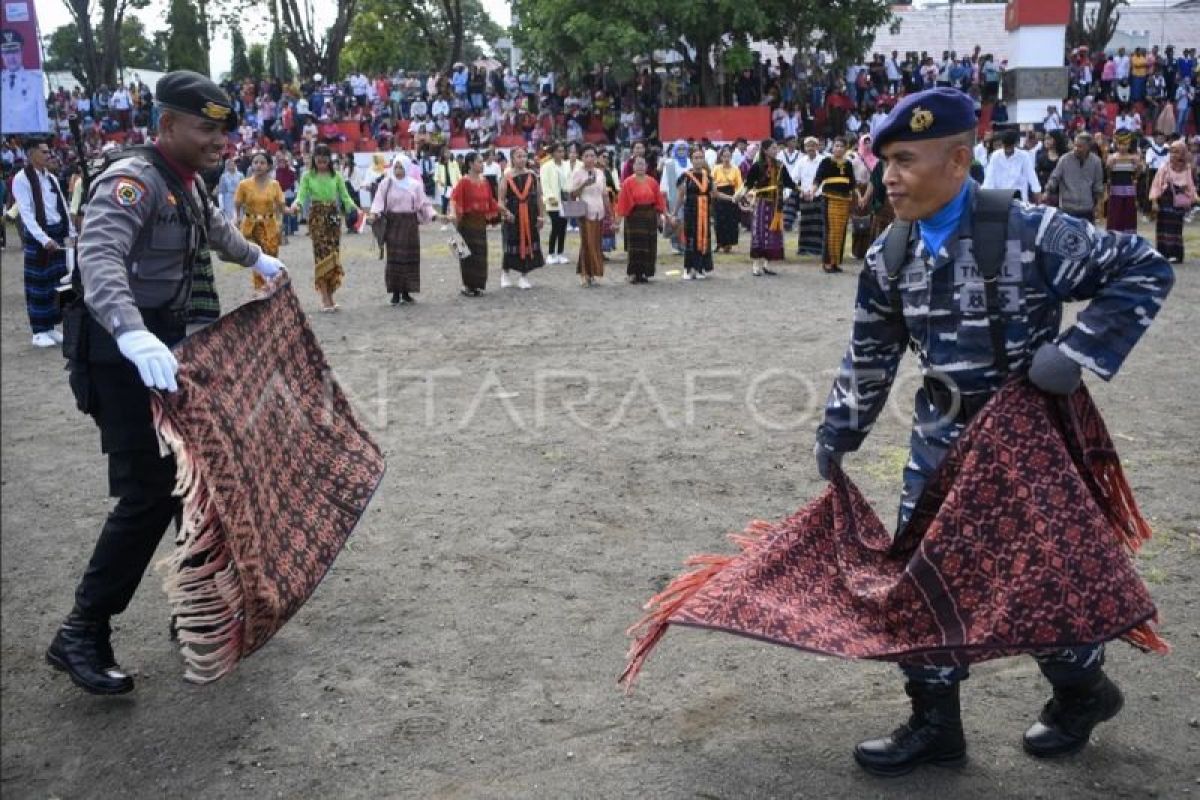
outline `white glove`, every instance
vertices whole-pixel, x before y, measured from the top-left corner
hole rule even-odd
[[[153,334],[145,330],[132,330],[119,335],[116,340],[120,353],[136,366],[143,382],[147,387],[173,392],[178,388],[175,378],[178,368],[178,363],[170,349]]]
[[[274,278],[281,272],[285,270],[285,266],[282,261],[272,256],[262,253],[252,268],[256,272],[266,280],[270,280]]]

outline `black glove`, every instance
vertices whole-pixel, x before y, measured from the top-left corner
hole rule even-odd
[[[831,450],[827,448],[819,442],[814,446],[814,455],[819,475],[823,480],[830,480],[832,471],[831,465],[836,464],[840,467],[844,453]]]
[[[1072,394],[1079,386],[1081,381],[1081,366],[1064,354],[1058,346],[1052,343],[1044,343],[1035,353],[1028,371],[1028,378],[1037,387],[1051,394],[1064,395]]]

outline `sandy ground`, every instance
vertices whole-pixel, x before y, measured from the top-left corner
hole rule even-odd
[[[31,349],[21,293],[19,249],[5,250],[3,276],[2,784],[4,797],[309,797],[1000,798],[1183,797],[1200,795],[1200,583],[1200,502],[1196,496],[1200,279],[1195,259],[1184,265],[1166,309],[1112,385],[1090,380],[1156,535],[1139,559],[1175,649],[1166,659],[1112,646],[1109,669],[1128,694],[1125,712],[1096,731],[1094,746],[1070,761],[1040,764],[1021,753],[1020,736],[1048,693],[1029,658],[979,666],[964,692],[971,761],[961,770],[926,769],[888,782],[862,775],[849,756],[855,740],[890,730],[906,712],[898,674],[886,664],[838,662],[714,633],[675,630],[652,657],[633,696],[615,686],[639,605],[694,553],[730,550],[723,536],[755,517],[777,518],[799,507],[820,489],[809,454],[820,405],[848,334],[855,275],[824,277],[810,260],[789,263],[777,279],[752,279],[744,253],[720,257],[715,278],[699,284],[661,275],[680,263],[667,256],[655,285],[627,286],[618,262],[601,288],[580,290],[571,265],[539,270],[534,291],[499,290],[495,248],[490,289],[481,300],[458,297],[457,271],[435,226],[425,232],[425,289],[414,308],[385,305],[381,267],[364,236],[345,238],[348,273],[339,315],[311,315],[330,361],[390,460],[386,479],[361,525],[314,598],[271,643],[214,686],[190,686],[166,634],[168,611],[157,576],[149,574],[114,635],[118,656],[138,677],[136,693],[116,700],[86,696],[43,663],[43,651],[65,611],[109,503],[95,428],[72,407],[59,354]],[[887,519],[895,512],[913,382],[910,364],[901,390],[867,445],[846,466]],[[299,237],[285,251],[304,303],[315,311],[308,238]],[[248,276],[220,267],[218,281],[227,308],[249,297]]]

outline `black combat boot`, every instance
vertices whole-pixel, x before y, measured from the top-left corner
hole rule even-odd
[[[920,764],[956,765],[965,762],[966,746],[962,727],[958,684],[939,686],[909,681],[904,688],[912,701],[912,713],[907,723],[900,726],[888,737],[861,742],[855,747],[854,756],[860,767],[873,774],[883,776],[897,776],[909,773]]]
[[[67,672],[72,682],[89,693],[103,695],[123,694],[133,690],[134,680],[121,670],[115,659],[110,641],[111,629],[108,620],[88,619],[74,610],[62,624],[46,653],[46,661],[58,670]]]
[[[1096,674],[1083,683],[1072,686],[1054,688],[1052,697],[1045,705],[1037,721],[1024,733],[1023,742],[1025,751],[1033,756],[1046,758],[1070,754],[1082,749],[1088,742],[1092,731],[1098,724],[1114,717],[1123,708],[1123,696],[1118,686],[1098,669]]]

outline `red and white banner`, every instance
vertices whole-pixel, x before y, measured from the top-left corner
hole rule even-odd
[[[4,64],[0,76],[0,134],[44,133],[49,131],[45,84],[41,61],[41,51],[34,0],[0,0],[0,55]]]

